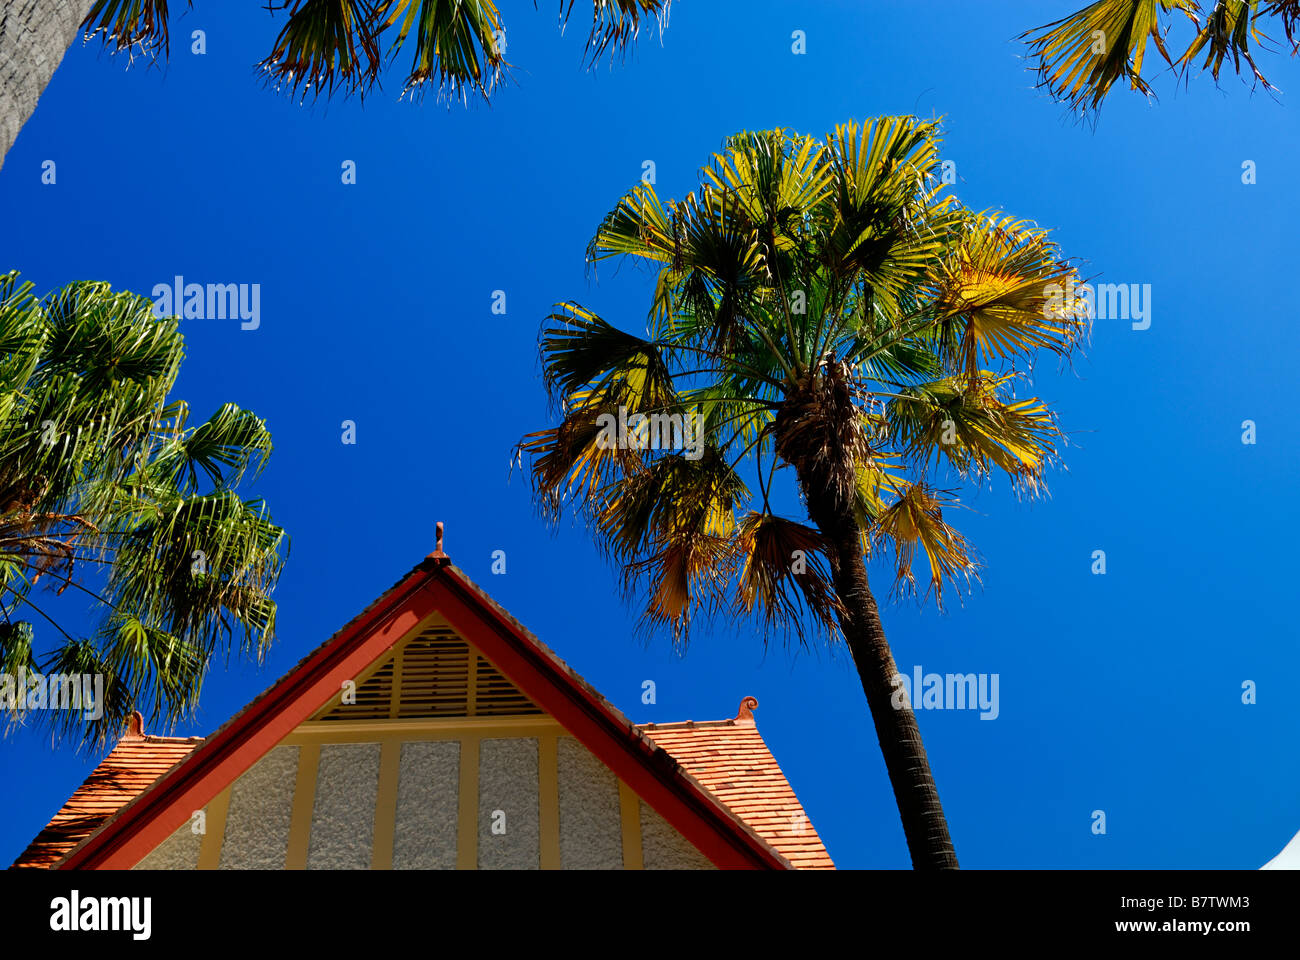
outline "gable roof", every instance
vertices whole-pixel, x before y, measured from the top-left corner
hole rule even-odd
[[[344,681],[355,677],[388,652],[421,621],[436,612],[533,701],[553,717],[711,861],[722,868],[789,869],[794,864],[699,781],[656,740],[632,723],[454,566],[439,549],[201,744],[194,745],[173,766],[113,812],[54,866],[61,868],[126,868],[134,865],[337,693]],[[85,802],[105,803],[93,793],[97,772],[83,785]],[[144,738],[153,747],[178,738]],[[114,764],[125,763],[128,753],[122,753]]]

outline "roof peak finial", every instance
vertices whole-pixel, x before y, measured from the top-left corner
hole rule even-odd
[[[754,723],[754,719],[752,715],[752,710],[757,709],[759,705],[759,701],[753,696],[746,696],[741,700],[735,722],[746,723]]]
[[[128,718],[127,724],[127,728],[123,736],[124,739],[144,739],[142,714],[138,711],[133,711]]]
[[[426,557],[427,560],[432,560],[442,565],[450,564],[450,557],[444,552],[443,547],[444,525],[442,521],[437,521],[435,526],[436,534],[436,543],[435,550]]]

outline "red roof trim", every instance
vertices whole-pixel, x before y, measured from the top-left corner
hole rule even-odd
[[[431,613],[439,612],[539,706],[543,707],[716,865],[723,868],[789,869],[791,864],[686,774],[674,761],[479,590],[457,569],[437,560],[423,563],[208,739],[186,759],[102,825],[57,865],[57,869],[126,869],[132,867],[334,695],[344,681],[358,675]]]

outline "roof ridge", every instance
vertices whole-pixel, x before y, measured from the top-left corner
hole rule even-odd
[[[682,721],[653,722],[642,724],[636,724],[638,728],[647,730],[677,728],[686,729],[692,729],[700,727],[731,726],[756,726],[752,713],[759,705],[757,698],[747,695],[741,699],[736,717],[717,720],[703,721],[686,720]]]

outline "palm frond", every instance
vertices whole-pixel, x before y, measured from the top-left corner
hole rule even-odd
[[[138,52],[167,56],[169,52],[169,0],[95,0],[80,26],[88,39],[102,35],[104,44],[117,52]],[[186,8],[192,8],[193,0],[187,0]]]
[[[873,531],[874,538],[893,547],[896,559],[895,589],[898,594],[917,594],[918,588],[914,567],[918,549],[924,554],[929,573],[925,596],[933,595],[938,606],[942,609],[944,585],[961,588],[978,579],[977,565],[973,558],[970,544],[962,534],[943,519],[943,509],[956,504],[952,498],[917,481],[905,487],[896,500],[883,511]]]
[[[608,51],[616,55],[624,54],[638,36],[643,22],[647,20],[655,20],[661,32],[667,25],[671,0],[592,0],[592,23],[584,54],[593,65]],[[562,20],[567,22],[574,6],[574,0],[569,0],[568,6],[562,10]]]
[[[738,528],[737,549],[741,562],[735,599],[736,612],[745,616],[757,614],[766,637],[781,632],[793,633],[802,645],[807,646],[810,627],[821,642],[833,642],[839,635],[838,617],[844,610],[834,590],[825,556],[826,548],[823,536],[814,528],[775,515],[752,512],[742,519]]]
[[[1191,17],[1198,7],[1197,0],[1098,0],[1075,14],[1022,34],[1020,38],[1029,45],[1031,55],[1037,59],[1038,82],[1056,99],[1063,100],[1073,108],[1085,112],[1099,107],[1116,82],[1127,81],[1132,89],[1150,96],[1151,88],[1142,75],[1148,40],[1152,42],[1159,54],[1172,69],[1173,64],[1165,44],[1166,28],[1162,29],[1162,15],[1175,9]]]
[[[271,84],[296,96],[334,94],[336,90],[363,95],[376,82],[381,62],[377,0],[278,0],[280,9],[287,9],[289,17],[275,40],[271,53],[257,65]]]
[[[133,708],[174,721],[193,707],[205,665],[218,648],[259,659],[275,636],[275,606],[270,597],[288,550],[287,538],[259,501],[242,498],[236,489],[260,472],[273,446],[263,421],[230,403],[197,427],[187,427],[188,406],[167,398],[178,374],[184,346],[175,320],[155,318],[150,300],[95,282],[74,283],[36,302],[14,273],[0,278],[0,547],[0,607],[5,623],[33,622],[67,640],[51,656],[58,665],[90,664],[103,675],[109,712],[98,717],[64,713],[50,721],[56,736],[80,734],[84,742],[101,742]],[[74,638],[59,622],[58,611],[33,589],[48,584],[56,598],[70,589],[95,601],[100,630],[90,640]]]
[[[1258,3],[1251,0],[1215,0],[1214,6],[1206,15],[1205,22],[1180,60],[1185,67],[1204,49],[1206,56],[1201,69],[1209,69],[1216,83],[1225,59],[1231,58],[1234,72],[1240,74],[1243,61],[1256,79],[1267,87],[1268,83],[1255,62],[1251,47],[1252,42],[1257,45],[1265,38],[1257,26],[1258,14]],[[1285,21],[1292,30],[1294,19]]]
[[[395,27],[397,32],[390,40],[388,58],[393,60],[409,40],[413,45],[413,55],[405,83],[406,92],[417,94],[432,84],[440,97],[463,102],[471,92],[488,100],[504,74],[505,62],[495,38],[504,28],[494,0],[383,0],[374,18],[384,32]]]
[[[1086,319],[1074,311],[1054,309],[1060,298],[1053,295],[1072,284],[1077,277],[1076,269],[1059,259],[1058,250],[1043,228],[1006,216],[990,214],[968,219],[959,240],[945,257],[936,260],[926,284],[927,298],[937,320],[940,355],[953,370],[975,380],[983,364],[1028,356],[1040,350],[1065,356],[1087,332]]]

